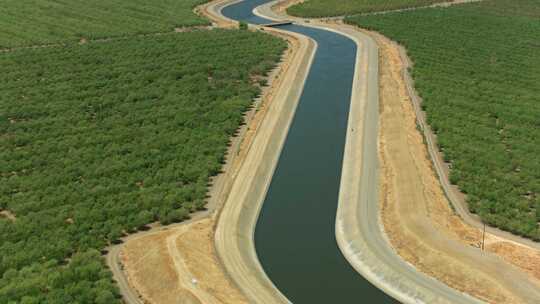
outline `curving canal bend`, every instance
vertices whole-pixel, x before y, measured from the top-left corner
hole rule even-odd
[[[393,299],[371,284],[350,266],[338,247],[335,236],[335,222],[341,174],[357,49],[355,43],[348,38],[333,32],[293,24],[280,27],[281,29],[306,35],[317,42],[318,47],[268,191],[257,222],[255,233],[255,245],[258,257],[266,273],[278,289],[293,303],[396,303]],[[222,14],[229,18],[255,24],[271,23],[271,21],[254,15],[252,9],[270,0],[246,0],[223,8]]]

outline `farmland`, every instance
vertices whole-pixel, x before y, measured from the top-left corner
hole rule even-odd
[[[330,1],[326,0],[307,0],[304,2],[293,6],[287,9],[288,14],[300,17],[312,17],[310,18],[321,17],[349,15],[363,13],[378,12],[383,11],[401,9],[429,5],[440,2],[444,2],[446,0],[362,0],[334,0]]]
[[[438,138],[438,143],[446,161],[451,164],[450,180],[466,194],[470,210],[480,216],[486,223],[540,241],[540,161],[540,85],[540,55],[538,51],[540,38],[540,2],[536,0],[521,0],[515,1],[493,0],[441,9],[440,8],[373,16],[354,16],[346,18],[347,22],[378,31],[405,46],[414,64],[412,72],[416,87],[428,116],[428,121]]]
[[[122,235],[142,229],[150,222],[159,221],[165,224],[185,219],[192,211],[203,208],[210,176],[219,173],[229,140],[243,120],[243,114],[260,91],[252,82],[253,75],[263,75],[275,65],[286,45],[283,41],[262,33],[227,30],[211,30],[114,40],[36,49],[23,49],[0,54],[0,169],[0,210],[5,209],[16,217],[13,221],[0,216],[0,303],[119,303],[118,295],[100,252],[109,244],[117,242]]]
[[[207,1],[205,0],[157,0],[153,1],[133,0],[128,1],[118,0],[94,0],[90,1],[80,0],[61,1],[53,0],[3,0],[0,12],[0,49],[12,47],[54,43],[84,39],[108,38],[136,34],[174,31],[174,27],[201,25],[207,25],[209,21],[194,14],[192,10],[195,6]]]

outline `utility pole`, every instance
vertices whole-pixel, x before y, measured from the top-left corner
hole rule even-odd
[[[485,237],[485,233],[486,225],[484,222],[483,226],[483,230],[482,243],[482,251],[484,251]]]

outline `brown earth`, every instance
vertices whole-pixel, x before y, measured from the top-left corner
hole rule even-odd
[[[400,255],[423,271],[456,288],[493,303],[526,303],[527,300],[520,299],[518,290],[502,278],[499,264],[486,265],[471,263],[470,256],[459,253],[464,243],[470,248],[479,244],[481,237],[481,232],[464,224],[450,209],[431,167],[420,134],[416,128],[414,112],[410,104],[401,76],[403,65],[394,44],[379,37],[383,61],[381,65],[381,144],[383,221],[390,240]],[[213,239],[213,228],[217,212],[210,218],[131,240],[126,243],[122,257],[130,283],[148,303],[247,303],[246,299],[228,277],[216,256]],[[241,134],[239,148],[231,153],[235,158],[217,195],[225,198],[236,173],[266,112],[267,106],[283,72],[294,50],[295,44],[289,37],[290,48],[281,69],[273,75],[278,79],[267,89],[257,111],[253,113],[247,128]],[[497,254],[509,262],[525,270],[532,276],[540,278],[540,252],[487,235],[486,250]],[[391,144],[393,140],[387,136],[393,133],[398,134],[401,149],[405,148],[412,160],[405,171],[417,175],[406,183],[397,183],[396,172],[403,172],[391,157],[396,154]],[[420,189],[418,200],[412,204],[400,204],[408,194],[402,188]],[[501,273],[518,283],[523,277],[511,271]],[[224,26],[237,26],[233,23],[211,19]],[[443,247],[432,246],[443,240]],[[215,208],[219,212],[220,204],[216,204]],[[479,273],[474,267],[482,268]],[[456,243],[447,242],[446,238]]]
[[[140,237],[129,238],[121,250],[121,260],[129,285],[136,290],[145,303],[249,303],[229,277],[216,254],[214,242],[215,225],[220,211],[257,132],[263,120],[267,115],[270,104],[288,70],[293,58],[297,55],[299,43],[293,36],[285,35],[271,29],[265,30],[288,41],[289,47],[282,56],[282,60],[278,67],[270,73],[267,79],[269,86],[262,88],[262,97],[255,101],[255,108],[246,114],[246,125],[240,129],[237,136],[232,139],[232,144],[227,154],[227,161],[223,169],[224,173],[213,179],[210,191],[211,198],[207,206],[209,212],[203,219],[187,224],[175,225],[165,230],[158,228],[154,231],[141,233]],[[219,26],[226,27],[236,26],[236,23],[220,19],[207,10],[207,5],[203,5],[196,10],[206,16]]]
[[[238,23],[235,21],[229,19],[225,19],[215,14],[209,10],[209,7],[219,2],[223,2],[225,1],[221,1],[217,0],[219,1],[209,1],[206,3],[199,6],[194,9],[194,12],[210,20],[213,24],[215,26],[222,28],[230,28],[237,27]]]
[[[286,14],[286,9],[297,4],[300,4],[306,1],[307,0],[283,0],[285,1],[281,1],[275,4],[272,8],[275,12],[282,13]]]
[[[124,247],[121,254],[121,260],[129,282],[139,293],[146,303],[177,303],[174,298],[183,298],[179,295],[187,293],[178,284],[178,274],[172,266],[173,262],[171,256],[162,254],[167,251],[166,238],[172,234],[172,230],[167,232],[150,235],[127,242]]]
[[[17,220],[16,219],[15,215],[10,212],[11,211],[5,210],[0,210],[0,218],[3,217],[9,220],[13,221]]]
[[[240,293],[228,280],[224,273],[220,268],[219,262],[216,258],[215,250],[213,244],[213,222],[210,220],[204,220],[192,227],[189,232],[181,237],[176,238],[176,243],[178,251],[185,257],[187,267],[196,278],[199,278],[201,287],[216,298],[222,303],[247,303],[246,299]],[[193,248],[193,243],[200,244]],[[213,284],[217,282],[220,284]]]
[[[183,27],[178,27],[174,28],[174,32],[179,33],[189,32],[205,30],[210,30],[215,27],[213,26],[187,26]]]
[[[503,240],[495,236],[487,235],[485,243],[485,250],[493,253],[499,256],[509,263],[510,263],[522,269],[540,281],[540,251],[511,242]],[[477,234],[480,234],[479,230]]]
[[[532,289],[539,287],[540,271],[540,251],[503,240],[490,234],[486,235],[486,251],[481,251],[482,231],[467,225],[453,212],[441,188],[434,171],[420,132],[417,128],[415,113],[403,79],[404,67],[397,45],[381,35],[370,33],[377,41],[380,47],[380,104],[380,145],[382,222],[392,245],[403,258],[425,273],[438,279],[455,288],[492,303],[532,303],[525,285]]]
[[[137,290],[146,303],[187,303],[247,303],[240,291],[229,281],[215,255],[213,244],[213,221],[210,217],[198,221],[160,232],[146,235],[129,241],[122,251],[121,258],[130,282]]]

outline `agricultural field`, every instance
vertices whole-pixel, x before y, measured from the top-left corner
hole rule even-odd
[[[136,231],[155,221],[167,224],[185,219],[192,211],[203,208],[210,177],[220,171],[230,138],[243,121],[243,112],[250,108],[253,98],[259,94],[259,87],[253,83],[254,76],[266,74],[279,60],[287,43],[268,34],[234,30],[213,30],[149,36],[35,49],[24,49],[0,53],[0,182],[0,210],[7,210],[14,218],[0,217],[0,303],[119,303],[118,293],[100,253],[107,245],[117,242],[122,235]]]
[[[491,0],[472,4],[467,4],[445,8],[427,9],[373,16],[355,16],[347,18],[346,22],[365,28],[378,31],[405,46],[414,63],[412,72],[417,90],[423,99],[423,108],[427,111],[428,121],[437,135],[440,148],[446,160],[451,163],[451,181],[467,194],[470,210],[476,213],[489,224],[536,240],[540,240],[540,60],[540,0]]]
[[[0,12],[0,49],[23,46],[56,43],[68,41],[77,41],[84,39],[106,38],[137,34],[173,31],[177,27],[210,24],[207,20],[192,13],[194,7],[208,0],[155,0],[151,1],[135,0],[94,0],[90,1],[82,0],[3,0]]]
[[[320,17],[341,16],[384,11],[402,9],[414,7],[430,5],[440,2],[445,2],[448,0],[329,0],[307,0],[302,3],[292,6],[287,9],[287,13],[294,16],[313,18]]]

